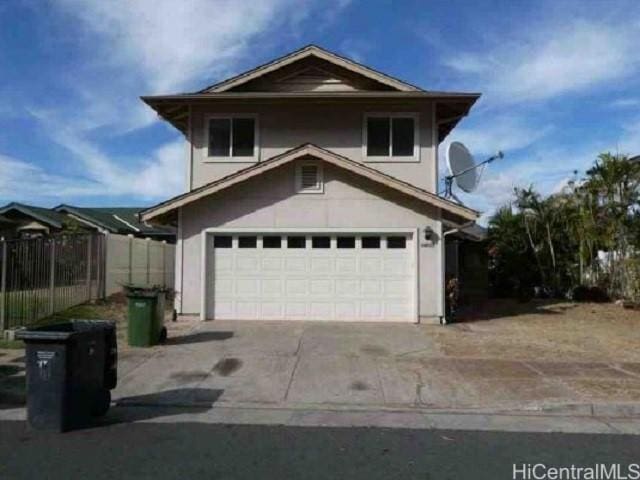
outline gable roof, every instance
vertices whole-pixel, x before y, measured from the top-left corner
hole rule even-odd
[[[250,70],[202,89],[197,93],[219,93],[229,91],[257,78],[308,58],[313,57],[327,62],[343,69],[371,80],[382,86],[398,91],[422,91],[422,89],[344,57],[314,45],[309,45]]]
[[[438,131],[438,140],[442,141],[466,114],[482,94],[470,92],[427,91],[314,45],[310,45],[231,78],[217,83],[195,92],[160,95],[142,96],[141,100],[151,107],[160,116],[187,136],[192,106],[220,103],[228,106],[229,102],[241,104],[303,104],[341,101],[353,103],[362,102],[376,102],[382,109],[387,103],[394,104],[400,102],[406,105],[418,105],[430,103],[435,105],[435,119]],[[308,63],[312,60],[323,63],[332,70],[324,80],[325,86],[342,77],[351,77],[345,82],[353,83],[357,77],[361,80],[355,88],[294,89],[267,89],[260,87],[252,89],[258,80],[270,78],[277,72],[297,75],[297,85],[305,82],[301,72],[318,67]],[[273,83],[282,82],[291,77],[285,74],[282,78],[273,79]],[[292,72],[295,65],[302,67]]]
[[[476,211],[405,182],[358,162],[312,144],[307,143],[209,183],[203,186],[142,211],[140,215],[142,221],[150,221],[167,214],[181,207],[223,190],[269,171],[292,161],[307,157],[312,157],[339,167],[417,199],[437,208],[441,209],[466,220],[474,220],[480,215]]]
[[[132,233],[151,235],[163,235],[172,236],[176,234],[172,227],[155,226],[144,223],[139,220],[138,213],[143,209],[139,207],[79,207],[63,204],[53,208],[57,212],[62,212],[73,215],[89,223],[113,233],[127,234]]]
[[[11,211],[14,210],[32,218],[40,222],[55,228],[62,228],[64,221],[64,215],[60,213],[50,209],[15,202],[11,202],[0,209],[0,214],[6,214]]]

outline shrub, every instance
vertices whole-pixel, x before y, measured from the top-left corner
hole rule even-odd
[[[605,290],[599,287],[595,286],[589,286],[582,285],[575,287],[571,293],[571,297],[574,301],[579,302],[592,302],[601,303],[610,301],[609,297]]]

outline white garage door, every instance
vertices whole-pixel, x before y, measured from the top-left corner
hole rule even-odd
[[[319,233],[309,234],[290,232],[256,234],[248,233],[216,233],[208,234],[206,245],[207,251],[206,312],[209,319],[314,320],[358,321],[415,321],[416,271],[414,237],[413,233]]]

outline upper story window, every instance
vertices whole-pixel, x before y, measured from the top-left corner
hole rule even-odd
[[[384,113],[380,114],[369,114],[365,116],[364,135],[364,155],[367,161],[419,161],[418,120],[417,114],[409,113]]]
[[[257,141],[257,117],[249,115],[228,115],[226,116],[209,116],[206,120],[206,134],[207,156],[216,160],[239,161],[253,161],[256,159],[258,150]]]

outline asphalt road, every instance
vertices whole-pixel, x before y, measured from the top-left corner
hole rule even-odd
[[[512,463],[543,463],[556,466],[588,466],[597,463],[640,463],[640,437],[615,435],[553,434],[366,428],[333,428],[203,424],[199,423],[153,423],[117,424],[56,435],[28,432],[24,422],[0,422],[0,479],[71,479],[80,478],[103,479],[190,479],[205,478],[228,479],[448,479],[512,479]]]

